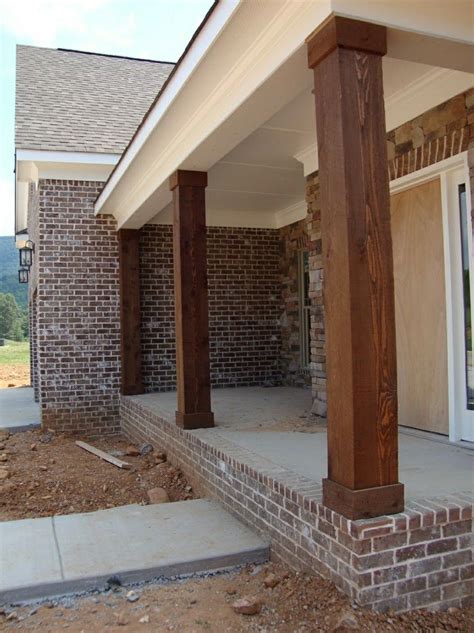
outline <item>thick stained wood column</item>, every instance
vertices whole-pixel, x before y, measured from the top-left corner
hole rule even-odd
[[[141,330],[140,307],[140,277],[139,254],[139,230],[122,229],[118,231],[119,239],[120,298],[121,340],[121,394],[126,395],[133,395],[143,393],[141,357]]]
[[[205,200],[205,188],[207,184],[207,174],[203,172],[185,171],[179,170],[170,177],[170,188],[173,192],[173,240],[175,303],[177,378],[178,404],[176,414],[176,423],[183,428],[190,429],[210,427],[214,426],[214,416],[211,410],[208,309]]]
[[[322,218],[328,406],[328,478],[323,481],[323,504],[351,519],[394,513],[403,510],[404,488],[398,481],[397,385],[393,267],[382,72],[382,57],[386,51],[386,28],[333,15],[308,40],[309,66],[314,69],[314,77]]]

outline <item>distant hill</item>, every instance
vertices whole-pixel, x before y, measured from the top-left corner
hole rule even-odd
[[[13,294],[18,304],[22,308],[26,308],[28,300],[27,295],[27,284],[19,284],[18,279],[19,257],[18,250],[15,245],[15,239],[11,236],[0,236],[0,292]]]

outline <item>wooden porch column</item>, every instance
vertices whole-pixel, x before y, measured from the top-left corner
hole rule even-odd
[[[323,504],[349,518],[356,519],[400,512],[404,506],[404,486],[398,482],[397,383],[393,268],[382,71],[382,57],[386,52],[386,27],[334,16],[330,17],[308,40],[309,67],[314,69],[314,77],[322,218],[328,405],[328,478],[323,481]]]
[[[119,239],[120,314],[121,326],[120,330],[121,350],[121,394],[126,395],[133,395],[143,393],[141,358],[141,344],[140,293],[139,239],[139,230],[122,229],[118,231]]]
[[[175,301],[177,378],[178,404],[176,415],[176,424],[187,429],[214,427],[214,416],[211,410],[209,347],[206,242],[205,192],[207,184],[207,173],[201,172],[177,170],[170,178],[170,188],[173,192],[173,244]]]

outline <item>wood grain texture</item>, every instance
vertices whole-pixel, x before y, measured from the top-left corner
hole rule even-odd
[[[398,484],[397,386],[393,271],[382,74],[382,59],[380,55],[337,47],[314,68],[322,217],[322,235],[325,284],[324,295],[326,334],[328,412],[328,478],[351,491]]]
[[[383,26],[331,14],[307,39],[308,67],[313,68],[338,47],[383,55],[387,53],[387,29]]]
[[[177,424],[185,428],[196,428],[213,426],[214,420],[211,410],[209,343],[207,268],[205,209],[205,185],[207,181],[207,175],[200,172],[185,172],[181,171],[170,178],[170,187],[173,192],[174,215],[173,220],[173,241],[175,301],[177,381],[178,401],[176,417]]]
[[[441,198],[439,178],[395,195],[391,198],[394,265],[399,407],[399,424],[443,434],[449,434],[448,411],[448,384],[444,255]]]
[[[120,297],[121,379],[121,394],[126,395],[133,395],[143,393],[141,353],[140,286],[139,245],[139,230],[122,229],[118,231],[119,241]]]

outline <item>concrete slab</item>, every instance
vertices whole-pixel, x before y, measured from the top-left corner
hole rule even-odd
[[[40,409],[39,404],[34,401],[34,389],[26,386],[21,388],[6,388],[0,389],[0,428],[8,429],[12,432],[26,430],[40,425]]]
[[[301,426],[311,425],[315,431],[319,430],[314,416],[309,416],[312,404],[311,390],[291,387],[244,387],[240,388],[221,388],[212,390],[212,409],[214,413],[216,426],[223,429],[246,431],[289,431]],[[146,406],[165,419],[174,422],[177,403],[177,397],[176,392],[161,392],[133,396],[136,400],[142,402]]]
[[[63,578],[59,554],[55,537],[53,521],[51,517],[35,519],[19,520],[0,523],[0,602],[8,602],[15,599],[17,595],[34,596],[38,586],[47,586],[52,587],[59,586]]]
[[[201,499],[197,500],[149,506],[131,505],[91,513],[15,522],[15,531],[7,527],[5,531],[9,534],[8,551],[18,553],[14,557],[2,546],[0,565],[2,572],[0,588],[0,602],[11,602],[94,589],[103,587],[110,576],[118,576],[124,584],[149,580],[158,577],[168,577],[228,568],[252,562],[259,563],[268,560],[270,546],[213,501]],[[54,538],[61,572],[58,580],[56,560],[51,558],[51,540],[45,549],[38,547],[34,532],[36,523],[41,530],[49,529],[48,539]],[[52,572],[42,575],[35,570],[46,569],[51,562]],[[42,527],[44,521],[49,521],[49,528]],[[2,529],[10,523],[0,524]]]
[[[474,451],[407,434],[400,432],[399,439],[400,480],[405,484],[406,499],[412,499],[461,492],[474,492]],[[277,465],[319,482],[327,475],[327,443],[326,432],[314,433],[282,432],[253,432],[231,431],[227,429],[202,429],[192,432],[211,444],[216,433],[235,444],[263,457]]]

